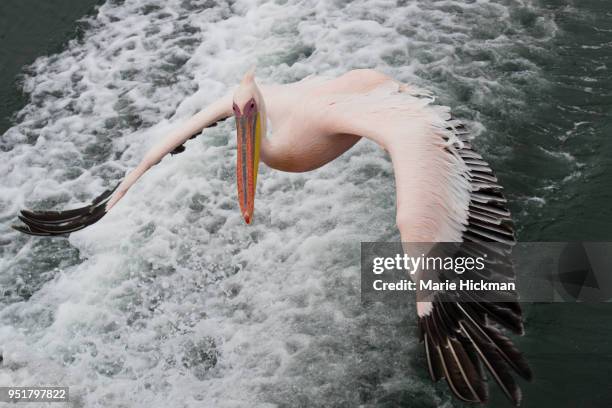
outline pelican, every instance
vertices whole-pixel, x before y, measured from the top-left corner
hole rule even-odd
[[[181,125],[147,153],[139,164],[114,189],[106,191],[89,205],[66,211],[22,211],[18,218],[25,224],[13,227],[26,234],[48,236],[69,234],[97,222],[117,204],[135,182],[167,155],[183,152],[185,142],[201,133],[204,129],[233,116],[236,124],[237,150],[236,183],[240,211],[247,225],[253,222],[259,161],[274,169],[287,172],[306,172],[319,168],[343,154],[362,138],[372,140],[390,154],[396,185],[396,222],[403,243],[470,242],[483,246],[499,244],[509,247],[515,242],[512,221],[500,186],[489,165],[470,145],[466,128],[457,120],[451,117],[449,108],[433,104],[431,93],[395,80],[377,71],[364,69],[350,71],[336,78],[310,77],[291,84],[258,85],[253,69],[247,73],[233,92],[211,104]],[[522,316],[516,293],[508,302],[478,301],[443,301],[442,292],[427,300],[417,301],[416,309],[421,340],[424,346],[429,374],[433,381],[445,379],[452,393],[465,402],[485,403],[489,397],[485,368],[513,404],[520,405],[521,393],[515,375],[531,380],[532,374],[526,359],[501,329],[523,335]],[[268,126],[274,131],[270,138],[266,135]]]

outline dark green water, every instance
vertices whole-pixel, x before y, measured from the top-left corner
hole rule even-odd
[[[528,99],[524,108],[513,115],[487,113],[486,124],[496,139],[479,142],[496,169],[512,203],[520,239],[526,241],[610,240],[612,220],[612,83],[609,70],[612,65],[612,15],[610,3],[605,0],[572,2],[547,0],[541,2],[554,17],[560,32],[549,43],[549,51],[542,55],[526,55],[539,65],[548,84],[544,93],[538,86],[530,92],[528,83],[524,85]],[[612,405],[612,381],[607,373],[612,369],[612,309],[611,305],[540,304],[526,306],[527,336],[517,341],[534,366],[535,380],[523,386],[526,407],[604,407]],[[37,56],[57,52],[70,39],[78,36],[79,30],[76,20],[91,10],[98,1],[57,0],[47,1],[0,2],[0,91],[3,96],[0,106],[0,135],[10,126],[10,118],[28,99],[20,92],[18,73]],[[508,406],[499,393],[494,393],[490,406]]]
[[[22,93],[18,77],[23,68],[34,61],[36,57],[53,53],[61,50],[67,41],[78,36],[79,28],[76,21],[93,10],[94,5],[99,4],[101,0],[5,0],[0,3],[0,96],[0,134],[4,133],[10,125],[12,115],[27,102],[27,97]]]
[[[503,164],[510,177],[507,189],[516,196],[524,194],[542,197],[546,202],[537,210],[531,210],[528,215],[518,214],[517,223],[521,226],[519,238],[525,241],[612,240],[612,81],[609,74],[612,63],[612,12],[608,1],[587,0],[578,2],[552,1],[543,2],[554,13],[556,22],[561,31],[550,45],[556,57],[544,68],[546,79],[551,82],[550,93],[536,96],[532,102],[534,110],[527,113],[529,120],[520,127],[511,131],[516,153]],[[535,373],[535,381],[523,388],[527,397],[525,406],[604,407],[612,405],[612,383],[609,373],[612,368],[612,305],[540,304],[527,308],[528,335],[520,342],[532,362]],[[532,149],[534,139],[541,146],[570,153],[580,165],[562,158],[552,160],[540,151]],[[534,174],[539,175],[541,181],[534,184]]]

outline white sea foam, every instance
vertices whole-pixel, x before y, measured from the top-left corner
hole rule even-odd
[[[399,239],[394,224],[394,187],[390,162],[376,146],[365,141],[335,162],[310,174],[282,174],[263,168],[259,179],[254,226],[244,226],[235,200],[233,123],[224,123],[187,144],[186,153],[165,160],[148,173],[104,220],[66,240],[29,239],[8,229],[20,208],[63,208],[84,203],[118,181],[171,128],[228,90],[254,62],[261,81],[291,81],[313,74],[335,75],[352,68],[373,67],[399,78],[434,90],[476,129],[482,129],[477,111],[525,104],[519,84],[539,81],[539,69],[520,55],[520,46],[537,47],[555,32],[554,24],[525,1],[502,5],[489,2],[370,1],[253,1],[219,2],[208,0],[106,2],[89,22],[83,41],[72,41],[63,53],[37,59],[23,85],[32,99],[2,139],[0,168],[1,274],[4,307],[0,312],[1,384],[29,385],[54,383],[71,385],[72,406],[188,407],[356,406],[386,400],[447,404],[448,394],[433,389],[422,370],[414,372],[418,352],[411,309],[391,310],[378,304],[365,311],[359,301],[359,241]],[[520,15],[540,15],[526,24]]]

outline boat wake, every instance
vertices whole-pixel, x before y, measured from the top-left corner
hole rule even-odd
[[[3,356],[0,383],[7,385],[70,385],[71,406],[193,407],[366,406],[410,404],[449,406],[451,396],[429,384],[416,340],[412,305],[393,311],[383,305],[361,306],[359,293],[359,241],[396,240],[393,175],[388,157],[366,140],[332,164],[309,174],[284,174],[261,168],[254,226],[245,226],[237,208],[234,176],[235,144],[230,120],[186,144],[186,152],[153,168],[101,222],[66,239],[30,238],[9,229],[20,208],[47,209],[78,207],[117,183],[140,160],[146,150],[180,122],[226,92],[253,63],[258,65],[258,78],[287,83],[313,74],[336,75],[352,68],[376,68],[400,80],[433,90],[477,131],[484,128],[482,116],[523,106],[526,80],[533,87],[542,82],[537,65],[524,56],[525,49],[540,49],[556,31],[553,22],[534,6],[522,1],[493,2],[425,1],[287,1],[136,0],[106,2],[86,23],[85,33],[59,54],[39,58],[30,68],[23,85],[31,101],[15,118],[15,125],[2,137],[0,169],[0,347]]]

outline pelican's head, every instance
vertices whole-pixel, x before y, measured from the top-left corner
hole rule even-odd
[[[233,96],[233,109],[236,121],[237,137],[237,177],[238,197],[241,210],[245,222],[249,225],[253,217],[256,186],[260,153],[261,138],[264,137],[266,119],[263,98],[254,80],[254,70],[250,70],[244,77]]]

